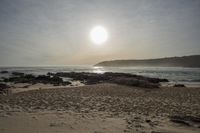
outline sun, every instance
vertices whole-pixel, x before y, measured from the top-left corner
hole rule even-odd
[[[108,38],[108,33],[106,29],[102,26],[95,26],[90,32],[90,38],[93,43],[98,44],[102,44],[106,42]]]

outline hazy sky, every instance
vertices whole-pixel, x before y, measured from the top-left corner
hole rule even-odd
[[[94,64],[100,61],[115,59],[134,59],[151,58],[171,56],[180,56],[185,55],[200,54],[200,0],[0,0],[0,65],[59,65],[82,64]],[[102,25],[108,30],[109,36],[108,41],[102,45],[96,45],[90,41],[89,34],[91,29],[97,25]]]

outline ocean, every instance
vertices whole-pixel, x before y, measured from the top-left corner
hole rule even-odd
[[[28,74],[32,74],[37,75],[46,74],[49,72],[90,72],[95,73],[114,72],[119,72],[128,73],[158,78],[165,78],[169,80],[171,82],[162,84],[162,85],[167,86],[171,86],[177,83],[184,84],[189,87],[195,87],[200,86],[200,68],[192,68],[172,67],[104,67],[84,66],[56,66],[52,67],[46,66],[47,67],[42,66],[44,67],[0,67],[0,71],[9,71],[9,73],[5,74],[0,73],[0,78],[4,77],[8,77],[10,76],[12,72],[22,72]]]

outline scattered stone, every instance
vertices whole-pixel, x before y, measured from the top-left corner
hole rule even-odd
[[[185,87],[185,85],[183,84],[175,84],[174,87]]]
[[[60,127],[66,125],[66,123],[62,122],[58,122],[60,123],[50,123],[49,126],[52,127]],[[71,128],[73,128],[72,125]]]
[[[152,121],[148,119],[147,118],[146,122],[149,123]]]
[[[104,132],[98,131],[94,131],[94,133],[102,133]]]
[[[50,123],[49,126],[51,127],[55,127],[57,125],[54,123]]]
[[[33,119],[37,120],[37,117],[36,116],[32,116]]]
[[[26,85],[21,88],[27,88],[31,85]]]
[[[164,133],[166,132],[155,131],[151,131],[151,133]]]

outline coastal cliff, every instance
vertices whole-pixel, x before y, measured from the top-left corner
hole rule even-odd
[[[200,66],[200,55],[190,55],[192,56],[175,57],[169,57],[163,58],[151,59],[133,60],[120,60],[104,61],[97,64],[94,66],[100,66],[117,67],[121,67],[138,66],[147,66],[164,67],[194,67],[199,68]]]

